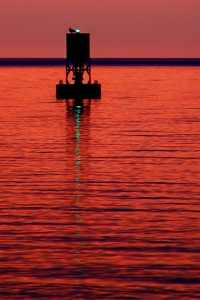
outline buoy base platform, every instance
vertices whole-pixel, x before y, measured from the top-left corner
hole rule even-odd
[[[101,84],[96,83],[92,84],[82,84],[78,85],[74,84],[66,84],[60,83],[56,85],[56,98],[59,99],[73,99],[77,98],[88,99],[101,99]]]

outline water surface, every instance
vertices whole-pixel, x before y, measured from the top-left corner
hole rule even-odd
[[[94,66],[92,70],[92,78],[102,84],[102,99],[87,101],[82,108],[72,106],[64,100],[55,100],[55,84],[64,77],[65,67],[0,67],[0,114],[1,118],[0,141],[0,212],[0,294],[2,299],[180,299],[200,299],[200,210],[199,206],[200,194],[200,67],[100,67]]]

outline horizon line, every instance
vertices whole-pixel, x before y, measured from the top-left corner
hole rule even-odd
[[[150,57],[148,58],[91,58],[92,65],[101,66],[139,66],[200,66],[200,58],[162,58],[154,58]],[[28,58],[15,58],[0,58],[0,67],[3,66],[66,66],[66,58]]]

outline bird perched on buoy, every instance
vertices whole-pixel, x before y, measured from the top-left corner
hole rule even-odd
[[[71,28],[69,28],[69,32],[72,33],[76,33],[76,30],[75,30]]]

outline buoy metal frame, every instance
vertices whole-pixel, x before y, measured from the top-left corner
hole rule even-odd
[[[71,72],[73,73],[73,77],[72,80],[74,80],[74,84],[83,84],[82,82],[83,78],[83,74],[86,72],[87,73],[89,78],[88,83],[89,84],[91,84],[91,59],[88,59],[87,64],[88,65],[84,66],[84,63],[80,63],[80,62],[73,63],[72,67],[71,65],[70,67],[70,60],[66,59],[66,84],[70,84],[68,79]]]

